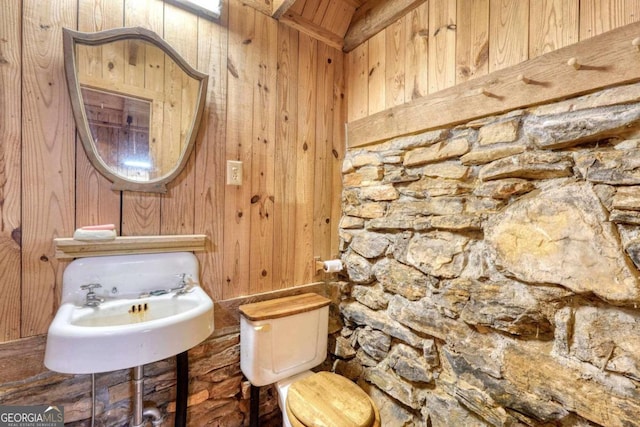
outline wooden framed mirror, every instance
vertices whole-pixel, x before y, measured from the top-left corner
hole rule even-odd
[[[93,166],[112,183],[112,189],[164,193],[167,184],[179,174],[186,164],[195,144],[195,139],[204,108],[208,76],[194,69],[165,41],[152,31],[140,27],[115,29],[92,33],[85,33],[63,28],[63,45],[65,60],[65,71],[74,115],[79,135],[86,153]]]

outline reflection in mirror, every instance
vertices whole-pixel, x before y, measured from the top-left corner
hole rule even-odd
[[[98,155],[113,173],[135,181],[148,181],[157,177],[159,170],[155,157],[150,153],[149,138],[149,133],[151,113],[151,103],[147,100],[143,100],[118,94],[99,91],[80,86],[88,122]]]
[[[172,180],[184,166],[192,149],[203,107],[206,90],[207,76],[193,69],[165,42],[149,30],[138,28],[125,28],[95,33],[81,33],[64,29],[65,64],[72,103],[79,133],[88,156],[95,168],[112,181],[114,189],[164,192],[166,183]]]

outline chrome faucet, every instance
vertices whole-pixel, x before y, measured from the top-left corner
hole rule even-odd
[[[90,283],[92,284],[81,285],[80,289],[89,291],[86,295],[85,306],[96,307],[100,305],[104,300],[104,299],[98,296],[94,291],[95,288],[101,288],[102,286],[97,283]]]
[[[170,289],[171,292],[175,292],[179,295],[189,292],[196,283],[190,275],[187,277],[186,273],[180,274],[180,281],[178,287]]]
[[[158,296],[173,293],[177,295],[182,295],[191,291],[194,286],[198,284],[189,274],[184,273],[182,274],[176,275],[181,279],[176,287],[164,289],[158,289],[146,292],[141,293],[138,298],[145,298],[151,296]]]

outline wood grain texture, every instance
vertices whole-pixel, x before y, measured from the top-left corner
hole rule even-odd
[[[405,79],[405,102],[424,96],[428,94],[428,69],[429,23],[429,3],[424,3],[402,18],[404,19],[406,28],[405,33],[406,38],[405,43],[405,65],[404,69]]]
[[[456,83],[458,84],[479,76],[487,74],[489,69],[489,0],[479,0],[471,2],[457,1],[457,26],[456,49]]]
[[[429,32],[430,38],[429,49],[428,76],[429,87],[428,92],[433,93],[445,88],[455,85],[455,60],[456,38],[456,2],[447,0],[436,0],[429,2]]]
[[[237,297],[225,300],[218,301],[214,301],[214,319],[215,327],[214,336],[222,335],[233,332],[239,331],[240,316],[239,307],[242,305],[256,303],[269,300],[308,293],[313,293],[324,296],[328,296],[327,285],[323,282],[317,282],[300,286],[253,295]]]
[[[272,9],[271,16],[276,19],[280,18],[294,3],[297,0],[273,0],[272,5]]]
[[[302,11],[301,16],[306,19],[312,21],[318,12],[324,0],[306,0],[303,7]]]
[[[123,236],[117,237],[113,240],[101,241],[79,241],[72,238],[54,238],[55,252],[56,259],[69,259],[93,256],[128,254],[141,253],[156,253],[186,251],[202,251],[205,247],[205,243],[207,239],[206,235],[161,235],[159,236]]]
[[[21,245],[21,157],[21,103],[20,82],[22,73],[20,51],[21,47],[20,8],[17,2],[9,2],[4,6],[0,19],[0,86],[4,92],[0,99],[0,256],[0,276],[3,280],[0,284],[0,293],[3,297],[0,301],[0,342],[12,340],[20,338],[21,299],[21,272],[20,267]]]
[[[637,22],[640,20],[640,3],[636,0],[580,0],[580,40],[584,40],[630,23]]]
[[[385,77],[386,61],[386,35],[385,30],[372,37],[368,42],[368,56],[369,60],[368,69],[368,114],[372,114],[381,111],[385,109],[386,91],[387,90]]]
[[[111,182],[96,170],[91,164],[80,141],[76,141],[76,194],[75,221],[77,227],[94,224],[115,224],[118,234],[120,233],[120,219],[121,193],[111,190]],[[107,2],[86,0],[79,3],[78,8],[78,31],[93,32],[122,27],[124,19],[124,10],[123,3],[117,2]],[[102,73],[102,69],[96,71]],[[84,65],[81,61],[79,65]]]
[[[640,80],[640,69],[637,65],[637,56],[630,42],[640,30],[640,22],[619,28],[597,37],[546,54],[519,64],[461,84],[351,123],[348,128],[349,147],[355,147],[386,139],[419,131],[462,122],[475,118],[577,95],[616,84]],[[589,64],[590,69],[576,70],[567,65],[567,60],[572,57],[581,58],[582,63]],[[543,84],[524,85],[516,77],[521,74]],[[478,93],[479,88],[487,88],[496,97],[488,97]]]
[[[489,58],[489,71],[491,72],[505,68],[519,63],[528,59],[528,37],[529,33],[527,29],[529,24],[529,0],[490,0],[490,35]]]
[[[67,96],[64,73],[62,46],[62,26],[75,26],[77,5],[76,0],[60,0],[45,3],[34,1],[23,1],[24,26],[23,71],[22,98],[23,102],[23,158],[28,159],[29,167],[22,167],[22,180],[24,191],[22,195],[23,212],[22,235],[22,284],[22,304],[21,337],[46,333],[52,315],[58,307],[63,263],[55,260],[53,254],[52,237],[70,235],[74,228],[74,173],[75,155],[73,118]]]
[[[189,234],[194,232],[195,186],[195,156],[190,156],[186,166],[174,180],[167,185],[168,193],[161,195],[161,234]],[[164,38],[170,45],[175,46],[179,54],[191,65],[196,65],[198,60],[198,17],[193,14],[169,4],[165,4],[165,16],[172,16],[172,20],[165,20],[164,29]],[[182,85],[171,84],[175,80],[179,80],[168,72],[165,76],[165,93],[169,92],[169,88],[175,88],[175,98],[182,101],[175,106],[181,106],[186,110],[191,111],[191,106],[195,104],[197,95],[192,92],[188,83],[191,79],[185,79]],[[174,126],[172,140],[185,141],[187,131],[191,125],[191,114],[175,111],[181,115],[181,121]],[[179,153],[168,157],[171,159],[178,158]],[[181,151],[185,146],[179,146]],[[181,74],[178,68],[177,73]]]
[[[296,158],[298,113],[297,106],[298,91],[296,90],[298,78],[298,32],[280,23],[278,29],[278,43],[277,92],[276,107],[278,119],[276,131],[275,164],[275,180],[274,195],[276,202],[274,206],[273,277],[273,283],[274,289],[283,288],[294,281],[295,268],[292,260],[296,260],[295,233],[296,212],[295,201],[297,190],[296,173],[297,169]]]
[[[46,341],[46,336],[40,335],[18,340],[0,345],[0,384],[5,384],[16,383],[26,378],[33,377],[48,371],[43,364]]]
[[[329,45],[337,49],[342,49],[343,43],[343,39],[341,36],[334,33],[315,23],[311,20],[295,13],[290,10],[281,17],[279,21],[313,38]]]
[[[324,16],[320,26],[327,29],[331,32],[336,34],[339,36],[344,36],[349,26],[352,17],[356,9],[357,8],[348,2],[350,1],[333,1]]]
[[[321,0],[315,13],[312,19],[312,22],[317,25],[321,26],[322,23],[330,5],[332,2],[332,0]]]
[[[530,0],[529,46],[529,58],[533,58],[560,48],[577,42],[579,35],[579,0]]]
[[[246,304],[239,306],[240,313],[250,320],[255,321],[274,319],[315,310],[329,305],[331,301],[327,298],[314,293],[305,293],[303,294],[271,299],[259,302]]]
[[[406,31],[405,23],[403,19],[399,19],[385,29],[385,61],[386,65],[385,70],[385,108],[389,108],[394,106],[403,104],[405,101],[405,65],[406,47],[405,43],[406,39],[405,31]]]
[[[255,11],[249,7],[231,2],[229,6],[229,53],[227,67],[228,71],[227,125],[226,158],[243,162],[243,185],[235,186],[227,185],[225,189],[225,229],[231,231],[224,234],[224,277],[221,283],[223,298],[249,294],[249,287],[251,227],[250,213],[251,207],[251,186],[252,166],[251,162],[252,136],[252,126],[254,82],[253,73],[258,68],[254,42],[255,36]]]
[[[347,86],[347,95],[348,121],[352,121],[368,116],[368,44],[368,40],[346,55],[346,67],[349,78]]]
[[[335,70],[333,86],[333,131],[330,156],[332,181],[331,208],[331,217],[330,215],[331,229],[330,234],[331,238],[330,255],[331,259],[338,257],[340,240],[339,235],[339,222],[342,215],[342,199],[341,195],[342,183],[342,166],[346,149],[345,137],[347,116],[345,78],[344,55],[340,55],[336,53],[332,56],[335,64]]]
[[[425,0],[369,0],[356,10],[352,18],[351,23],[344,37],[344,50],[348,52],[388,27],[408,13],[425,2]]]
[[[196,253],[200,266],[202,285],[214,301],[222,299],[222,286],[224,254],[223,250],[225,229],[224,217],[226,169],[225,165],[226,155],[226,115],[228,35],[225,30],[227,15],[223,14],[219,25],[201,17],[198,21],[198,35],[208,43],[198,43],[198,68],[209,75],[208,98],[208,107],[204,116],[196,142],[195,155],[196,159],[194,171],[196,200],[194,215],[194,227],[197,233],[207,234],[206,253]]]
[[[274,237],[275,171],[275,136],[277,60],[277,22],[260,14],[256,14],[255,21],[254,59],[252,63],[254,79],[253,84],[253,102],[251,152],[251,180],[248,184],[251,192],[249,213],[250,217],[249,288],[250,294],[273,290],[273,265],[274,255],[273,251],[264,249],[272,246]]]
[[[331,249],[331,219],[332,197],[334,192],[332,170],[333,147],[332,143],[334,122],[333,109],[334,104],[333,89],[336,71],[335,56],[341,56],[340,52],[324,44],[318,44],[316,89],[317,99],[315,139],[316,143],[314,166],[314,193],[313,218],[314,222],[313,231],[313,256],[328,260]]]
[[[103,222],[114,223],[125,237],[166,235],[175,232],[207,234],[206,249],[196,254],[200,262],[203,286],[215,300],[251,293],[251,268],[255,277],[267,269],[267,278],[254,289],[285,289],[314,280],[313,257],[317,248],[327,258],[338,249],[337,225],[340,217],[340,171],[343,154],[346,107],[343,53],[307,37],[301,50],[298,31],[261,15],[259,23],[238,1],[231,0],[232,24],[226,10],[218,23],[173,9],[160,0],[125,0],[117,3],[94,0],[59,1],[44,5],[31,1],[22,8],[2,15],[2,34],[14,32],[19,44],[0,42],[0,79],[17,71],[14,64],[23,64],[25,69],[10,86],[21,91],[18,96],[0,90],[1,120],[9,113],[10,125],[3,124],[1,149],[4,163],[0,178],[4,243],[0,245],[0,272],[15,272],[19,279],[0,304],[13,301],[2,320],[3,341],[46,331],[58,305],[62,267],[68,262],[54,260],[53,237],[69,237],[77,226]],[[205,115],[189,167],[169,188],[167,195],[115,191],[88,163],[81,148],[74,143],[74,131],[61,64],[56,65],[62,23],[67,27],[93,31],[112,27],[141,25],[164,37],[197,68],[210,74]],[[147,91],[159,89],[166,83],[164,65],[151,73],[140,73],[117,59],[123,53],[101,48],[98,56],[111,59],[115,67],[91,66],[87,73],[107,73],[113,86]],[[225,160],[240,159],[246,164],[242,189],[225,186]],[[258,215],[268,213],[274,230],[260,228],[264,220],[253,227],[264,237],[252,241],[251,208]],[[254,188],[273,206],[262,211],[250,202]],[[272,269],[260,268],[265,258],[250,263],[251,254],[265,254],[274,260]],[[282,41],[283,27],[289,44],[288,65],[283,65]],[[24,137],[23,156],[14,158],[21,148],[4,142],[20,141]],[[267,149],[256,142],[258,137],[268,140]],[[300,50],[304,56],[304,72],[299,67]],[[355,9],[353,2],[347,1],[343,7]],[[256,31],[267,31],[269,36],[256,36]],[[26,247],[19,247],[21,230]],[[316,243],[314,235],[323,235],[323,240]],[[2,286],[10,286],[7,273]],[[24,107],[12,107],[17,102],[24,102]],[[238,226],[239,211],[245,216]],[[321,20],[328,17],[328,5]],[[305,159],[298,169],[298,157]],[[239,271],[234,277],[226,272]],[[18,172],[18,180],[9,176]]]
[[[315,137],[317,98],[316,80],[317,74],[317,41],[301,33],[299,39],[298,70],[298,87],[297,110],[298,111],[296,155],[296,196],[295,200],[296,212],[295,228],[294,233],[296,237],[295,245],[294,274],[294,284],[303,284],[311,281],[315,273],[313,264],[314,236],[314,220],[313,216],[314,190],[314,167],[316,144]]]

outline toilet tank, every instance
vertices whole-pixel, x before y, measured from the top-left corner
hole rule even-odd
[[[241,370],[253,385],[258,386],[267,385],[317,366],[325,360],[327,348],[329,299],[313,293],[299,295],[269,300],[240,306]]]

